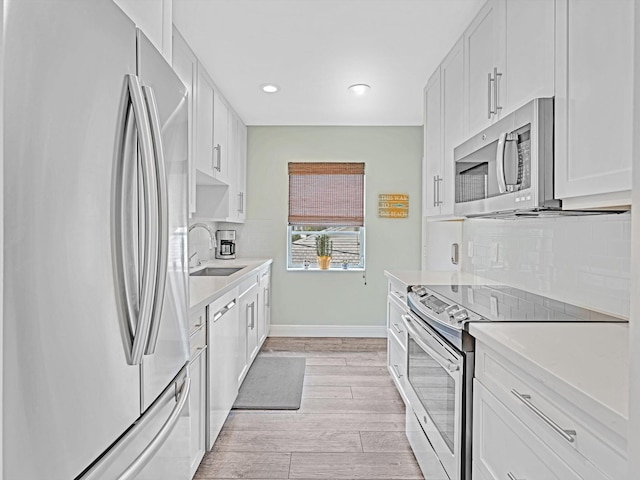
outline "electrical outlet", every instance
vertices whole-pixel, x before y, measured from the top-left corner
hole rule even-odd
[[[474,293],[472,288],[470,286],[467,290],[467,299],[470,304],[473,304],[474,302]]]
[[[473,241],[468,241],[468,246],[467,253],[468,257],[473,257],[474,247]]]

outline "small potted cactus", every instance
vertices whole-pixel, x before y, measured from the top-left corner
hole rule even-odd
[[[316,245],[317,259],[318,265],[320,269],[324,270],[328,269],[331,262],[332,255],[333,243],[330,239],[328,235],[323,234],[316,237]]]

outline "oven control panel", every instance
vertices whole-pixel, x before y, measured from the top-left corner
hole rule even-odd
[[[423,313],[435,319],[439,322],[458,329],[462,329],[464,323],[468,321],[482,321],[484,318],[449,300],[444,298],[422,286],[411,287],[412,304]]]

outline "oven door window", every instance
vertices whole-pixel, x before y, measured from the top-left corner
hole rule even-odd
[[[456,405],[456,382],[447,369],[418,345],[413,338],[409,335],[408,378],[420,402],[425,409],[452,454],[454,453],[454,440]]]

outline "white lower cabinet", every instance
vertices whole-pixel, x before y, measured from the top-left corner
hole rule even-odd
[[[478,381],[474,379],[473,454],[474,463],[473,477],[485,477],[489,480],[514,479],[579,480],[580,476],[572,470],[548,447],[518,420],[507,408]]]
[[[240,341],[238,333],[238,326],[241,322],[239,309],[237,303],[237,290],[233,290],[209,305],[208,319],[209,397],[209,413],[207,444],[208,450],[212,447],[236,398],[238,390],[236,363],[236,356]]]
[[[479,341],[476,345],[476,358],[473,400],[473,454],[474,472],[479,471],[488,480],[538,479],[551,480],[622,480],[626,478],[626,441],[595,417],[584,411],[579,403],[575,403],[548,386],[548,382],[543,378],[533,376],[526,370]]]
[[[408,404],[405,392],[405,386],[407,371],[407,334],[402,317],[407,311],[407,304],[402,300],[406,298],[406,286],[394,283],[390,281],[389,284],[387,302],[387,324],[388,350],[387,367],[394,382],[403,400]]]
[[[262,344],[268,335],[270,330],[270,324],[271,280],[270,267],[259,274],[259,285],[258,308],[258,329],[257,333],[258,337],[258,343]]]
[[[206,367],[207,351],[205,329],[203,324],[201,328],[191,335],[190,341],[191,345],[191,356],[188,368],[189,376],[191,379],[191,387],[188,408],[190,423],[190,477],[192,479],[206,451],[206,406],[207,366]]]
[[[240,386],[245,377],[248,369],[259,350],[257,317],[258,299],[258,277],[254,276],[240,286],[240,294],[238,303],[239,307],[240,322],[238,324],[238,330],[241,344],[239,347],[237,356],[238,386]]]

